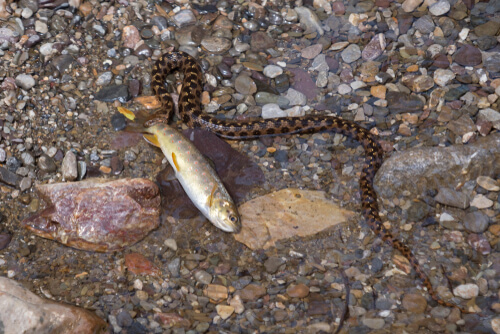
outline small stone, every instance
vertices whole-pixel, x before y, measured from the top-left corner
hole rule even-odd
[[[139,275],[153,275],[158,276],[161,272],[154,264],[141,254],[137,253],[129,253],[125,255],[125,266],[127,267],[128,271],[134,274]]]
[[[192,11],[188,9],[186,9],[178,12],[173,18],[173,19],[175,23],[179,28],[196,23],[197,21],[196,17]]]
[[[240,74],[235,80],[235,88],[237,92],[242,94],[246,96],[255,94],[257,92],[257,88],[256,84],[253,79],[251,79],[248,75],[244,74]]]
[[[306,32],[310,32],[315,31],[320,35],[324,35],[324,30],[323,30],[316,14],[310,9],[306,7],[294,7],[295,10],[299,16],[300,23],[301,25],[306,27]]]
[[[209,284],[211,283],[213,278],[212,275],[207,272],[203,270],[199,270],[195,272],[194,276],[197,281],[203,284]]]
[[[491,326],[493,330],[496,334],[500,334],[500,317],[499,319],[498,317],[491,320]]]
[[[108,85],[111,81],[113,76],[112,72],[105,72],[100,75],[99,76],[96,81],[96,85],[101,86]]]
[[[204,295],[212,300],[216,301],[216,302],[220,301],[225,300],[228,298],[228,288],[224,286],[220,285],[212,284],[208,284],[203,291]]]
[[[403,3],[401,8],[407,13],[413,12],[423,1],[424,0],[405,0]]]
[[[435,26],[434,22],[430,16],[429,15],[425,15],[417,19],[413,25],[420,33],[425,34],[429,34],[433,32],[435,28]]]
[[[292,106],[302,106],[306,105],[307,101],[307,99],[306,95],[292,88],[289,88],[285,97],[289,100],[289,104]]]
[[[0,250],[5,249],[9,244],[12,238],[13,237],[9,234],[5,233],[0,233]]]
[[[267,259],[264,264],[265,267],[267,272],[271,274],[274,274],[283,263],[285,263],[285,261],[280,257],[272,256]]]
[[[239,314],[243,313],[244,310],[244,306],[240,296],[239,295],[235,295],[231,300],[229,303],[234,309],[234,311],[238,314]]]
[[[420,294],[406,294],[403,299],[402,302],[403,307],[408,311],[415,314],[420,314],[424,313],[427,307],[427,301],[425,297]]]
[[[347,95],[347,94],[351,93],[352,89],[350,85],[344,84],[340,84],[337,89],[339,94],[343,95]]]
[[[463,66],[475,66],[481,64],[482,60],[482,56],[481,51],[477,48],[473,46],[468,44],[464,44],[454,55],[454,60],[459,64]]]
[[[363,318],[362,322],[367,328],[378,330],[383,328],[385,324],[385,323],[384,319],[376,318]]]
[[[240,292],[240,296],[242,300],[249,301],[254,301],[258,299],[266,294],[266,290],[263,286],[255,284],[250,284],[243,288]]]
[[[487,176],[479,176],[477,179],[477,183],[483,188],[489,191],[500,191],[500,186],[499,182]],[[0,160],[1,162],[1,158]]]
[[[301,56],[306,59],[313,59],[318,55],[320,54],[323,48],[324,47],[320,44],[315,44],[305,48],[301,51]]]
[[[372,86],[370,89],[370,91],[371,95],[380,99],[385,99],[387,90],[386,86],[382,85],[378,85],[376,86]]]
[[[471,299],[478,296],[479,292],[479,287],[475,284],[470,283],[472,284],[466,284],[460,285],[454,288],[453,292],[454,294],[455,295],[464,299]]]
[[[477,194],[472,200],[470,205],[479,209],[484,209],[489,208],[493,206],[494,202],[485,196],[481,194]]]
[[[62,171],[63,179],[66,181],[73,181],[77,178],[78,174],[77,166],[77,162],[75,154],[70,150],[68,150],[63,160],[62,165]]]
[[[489,241],[484,235],[485,234],[469,234],[467,238],[467,243],[477,252],[481,254],[486,255],[490,253],[491,251],[491,247]]]
[[[434,73],[434,82],[438,85],[442,87],[444,87],[450,84],[455,78],[455,73],[452,71],[447,69],[443,69],[439,68]]]
[[[123,46],[131,49],[135,49],[136,45],[141,41],[140,33],[136,27],[132,25],[128,25],[123,27],[122,36]]]
[[[220,304],[216,306],[216,308],[217,314],[224,320],[228,319],[234,312],[235,311],[234,307],[229,305],[224,305]]]
[[[38,20],[35,23],[35,31],[41,34],[46,34],[48,31],[48,27],[46,23]]]
[[[361,57],[362,53],[358,45],[356,44],[351,44],[341,52],[341,56],[344,62],[349,63],[351,63],[357,60]]]
[[[463,220],[464,220],[464,225],[465,229],[471,232],[476,233],[482,233],[487,230],[489,223],[489,217],[480,211],[474,211],[476,212],[471,212],[466,214]]]
[[[308,296],[309,294],[309,286],[308,288],[305,284],[299,283],[301,284],[294,285],[290,285],[287,289],[287,294],[292,298],[304,298]]]
[[[446,14],[450,9],[451,7],[450,3],[446,0],[440,0],[436,2],[436,3],[429,7],[429,10],[432,15],[439,16]]]
[[[275,65],[267,65],[264,69],[263,71],[264,75],[270,78],[275,78],[283,73],[283,69],[279,66]]]
[[[55,171],[56,171],[57,167],[55,164],[54,160],[48,156],[44,154],[42,154],[38,160],[38,166],[40,169],[40,170],[51,173]]]
[[[175,239],[169,238],[164,241],[164,245],[170,249],[174,251],[177,251],[178,247],[176,242]]]
[[[31,188],[32,182],[32,181],[31,177],[23,177],[20,182],[19,187],[22,192]]]
[[[418,93],[426,91],[430,89],[434,86],[434,81],[430,76],[424,75],[417,75],[409,74],[402,77],[402,83],[412,90],[413,92],[417,92]]]
[[[230,40],[226,38],[221,37],[207,36],[209,37],[205,37],[201,42],[201,45],[204,50],[215,54],[222,54],[226,52],[230,49],[232,45]]]
[[[15,79],[15,84],[25,90],[28,90],[35,86],[36,83],[34,78],[30,75],[26,74],[19,74]]]
[[[384,34],[376,34],[371,40],[365,47],[362,52],[362,56],[363,60],[367,61],[370,60],[374,60],[380,56],[382,54],[386,47],[386,40]]]
[[[270,118],[285,117],[287,116],[287,113],[279,107],[279,105],[272,103],[268,103],[270,104],[265,104],[262,108],[262,118],[266,119]]]
[[[469,208],[469,199],[467,195],[450,188],[443,188],[445,187],[439,189],[438,194],[433,198],[438,202],[442,204],[451,206],[463,209]]]

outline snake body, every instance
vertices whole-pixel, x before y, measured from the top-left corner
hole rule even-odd
[[[393,235],[382,223],[379,213],[376,193],[373,186],[374,177],[383,161],[383,151],[375,136],[367,130],[355,123],[332,116],[313,116],[274,118],[241,122],[229,120],[221,120],[203,113],[201,107],[201,96],[203,84],[203,76],[202,71],[196,60],[188,54],[183,52],[168,52],[159,58],[153,68],[152,77],[152,87],[156,95],[160,99],[162,106],[161,111],[144,124],[150,126],[157,122],[164,122],[168,123],[174,111],[174,103],[172,98],[165,87],[166,76],[175,71],[181,71],[184,75],[178,104],[179,112],[183,122],[192,127],[201,127],[206,128],[225,138],[232,139],[246,139],[269,135],[310,133],[328,130],[347,136],[356,140],[362,145],[365,151],[365,162],[361,171],[360,182],[362,213],[372,231],[386,243],[402,254],[410,263],[430,295],[438,304],[449,307],[456,307],[463,311],[468,312],[452,303],[442,300],[434,289],[428,277],[419,265],[416,257],[405,243],[397,239]]]

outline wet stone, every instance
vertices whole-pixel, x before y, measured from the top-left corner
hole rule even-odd
[[[476,212],[471,212],[466,214],[463,220],[464,220],[464,227],[469,231],[475,233],[483,233],[488,228],[489,224],[489,217],[482,212],[480,211],[474,211]]]
[[[451,6],[448,0],[439,0],[429,8],[429,10],[431,14],[436,16],[440,16],[445,14],[450,10]]]
[[[408,294],[403,297],[402,304],[405,309],[412,313],[419,314],[423,314],[426,309],[427,305],[427,301],[425,297],[420,294]]]
[[[124,166],[121,160],[118,156],[114,156],[111,158],[110,165],[112,172],[113,175],[120,175],[123,170]]]
[[[259,105],[263,105],[267,104],[272,103],[276,104],[280,106],[280,108],[286,108],[290,105],[290,101],[285,97],[265,92],[259,92],[255,94],[255,102]]]
[[[19,74],[15,79],[15,84],[25,90],[28,90],[34,87],[36,83],[35,84],[35,80],[31,75],[25,74]]]
[[[290,86],[289,76],[286,74],[280,74],[282,75],[278,75],[275,79],[276,88],[279,93],[283,93],[283,92],[287,91]]]
[[[33,156],[29,153],[27,152],[23,152],[21,155],[21,160],[24,166],[26,166],[33,165],[35,160]],[[0,161],[2,160],[1,158]]]
[[[439,189],[438,194],[433,198],[438,202],[442,204],[459,208],[464,209],[469,208],[469,199],[467,195],[463,193],[450,188],[443,188],[445,187]]]
[[[109,86],[103,87],[100,91],[95,94],[95,99],[99,101],[106,102],[112,102],[116,100],[122,103],[125,103],[131,99],[128,89],[127,85],[113,85]]]
[[[287,113],[283,110],[282,110],[278,104],[272,103],[268,103],[263,106],[261,115],[263,119],[282,117],[286,117]]]
[[[290,88],[287,93],[285,97],[289,100],[289,104],[292,106],[302,106],[306,105],[307,101],[307,99],[306,95],[292,88]]]
[[[4,149],[2,148],[0,148],[0,162],[5,162],[6,158],[6,153]]]
[[[242,300],[247,301],[254,301],[258,299],[266,294],[266,290],[263,286],[254,284],[250,284],[243,288],[240,292],[240,296]]]
[[[274,256],[269,258],[265,261],[264,265],[268,273],[272,274],[276,273],[279,267],[286,262],[280,257],[276,257]]]
[[[413,112],[417,112],[423,110],[424,104],[421,99],[416,96],[400,92],[395,92],[389,91],[391,92],[387,92],[386,97],[388,104],[389,110],[393,113]]]
[[[385,324],[385,322],[383,319],[377,318],[363,318],[362,323],[368,328],[377,330],[383,328]]]
[[[211,53],[218,54],[222,54],[228,51],[231,47],[231,42],[228,38],[218,37],[209,36],[202,39],[201,43],[201,47],[202,45],[203,49]]]
[[[494,54],[489,56],[485,59],[484,64],[486,70],[493,73],[499,73],[500,71],[500,54],[496,53]]]
[[[9,244],[12,238],[13,237],[9,234],[5,233],[0,233],[0,250],[5,249]]]
[[[257,91],[257,86],[255,83],[255,81],[245,74],[240,74],[235,80],[235,88],[237,92],[246,95],[252,95],[256,93]]]
[[[151,24],[157,27],[161,31],[167,28],[168,27],[167,20],[165,17],[161,16],[155,16],[151,18]]]
[[[435,25],[432,19],[429,15],[424,15],[416,21],[413,25],[413,26],[423,34],[429,34],[433,32],[435,27]]]
[[[457,51],[454,56],[454,60],[459,64],[463,66],[475,66],[481,64],[482,60],[482,56],[481,51],[477,48],[468,44],[466,44],[461,47]]]
[[[124,129],[126,127],[127,123],[125,116],[120,113],[115,113],[111,118],[111,124],[114,130],[116,131],[120,131]]]
[[[191,10],[187,9],[178,12],[173,18],[174,22],[179,28],[196,23],[196,18],[194,14]]]
[[[371,40],[365,47],[362,52],[362,56],[363,60],[374,60],[378,58],[383,52],[385,50],[386,44],[386,40],[384,35],[382,34],[376,34]]]
[[[299,283],[301,284],[293,285],[289,286],[286,291],[288,296],[292,298],[304,298],[308,296],[309,294],[310,289],[305,284]]]
[[[0,167],[0,182],[11,186],[15,186],[19,183],[21,179],[19,176],[5,168],[1,166]]]
[[[96,85],[100,86],[104,86],[109,84],[111,82],[113,75],[111,72],[105,72],[100,75],[99,76],[96,81]]]
[[[323,47],[321,44],[315,44],[313,45],[312,45],[301,50],[301,56],[306,59],[313,59],[322,51]]]
[[[32,184],[32,180],[31,177],[26,177],[22,178],[19,184],[19,187],[21,191],[24,191],[30,189]]]
[[[454,295],[458,296],[465,299],[470,299],[479,295],[479,287],[475,284],[463,284],[454,288],[453,291]]]
[[[211,283],[213,278],[212,275],[207,272],[203,270],[198,270],[194,275],[195,279],[199,282],[203,284],[209,284]]]
[[[348,63],[352,63],[360,58],[362,54],[360,49],[358,45],[356,44],[351,44],[341,52],[341,56],[344,62]]]
[[[500,186],[499,182],[489,177],[485,176],[479,176],[477,179],[477,181],[478,185],[485,189],[489,191],[500,191]],[[1,158],[0,160],[1,162]]]
[[[264,75],[270,78],[275,78],[283,73],[283,69],[279,66],[275,65],[267,65],[264,69],[263,74],[264,72]]]

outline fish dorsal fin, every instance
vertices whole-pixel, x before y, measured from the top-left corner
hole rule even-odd
[[[150,144],[157,147],[160,147],[160,144],[157,137],[155,135],[151,134],[143,134],[144,139]]]
[[[174,152],[172,152],[172,160],[175,168],[177,172],[180,172],[180,168],[177,161],[177,158]]]

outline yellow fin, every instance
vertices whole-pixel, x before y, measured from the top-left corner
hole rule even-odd
[[[177,171],[179,172],[180,170],[176,157],[175,153],[173,151],[172,154],[172,160],[174,164]]]
[[[128,119],[132,121],[135,120],[136,117],[134,113],[131,111],[123,107],[117,107],[118,111]]]
[[[151,134],[143,134],[144,139],[150,144],[157,147],[160,147],[160,144],[157,137],[155,135]]]

